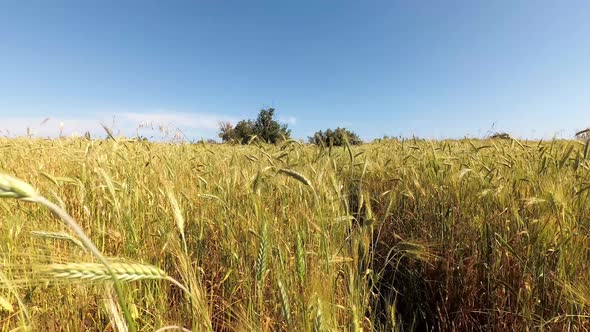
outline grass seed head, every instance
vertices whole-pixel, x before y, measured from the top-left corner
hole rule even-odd
[[[97,281],[101,281],[112,280],[112,277],[102,263],[66,263],[62,264],[50,264],[40,269],[50,277],[61,279]],[[111,263],[111,268],[119,281],[132,281],[150,279],[163,279],[167,276],[165,272],[158,268],[153,266],[136,263]]]
[[[21,180],[11,176],[4,174],[0,173],[0,198],[6,198],[27,199],[33,198],[38,195],[36,191],[32,186],[25,182]]]

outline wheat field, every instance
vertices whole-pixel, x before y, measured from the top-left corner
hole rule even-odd
[[[1,331],[473,331],[586,331],[590,329],[590,168],[589,143],[580,141],[454,140],[388,140],[352,147],[319,147],[288,140],[276,146],[255,143],[245,146],[213,144],[177,144],[134,141],[115,137],[105,140],[71,139],[0,139],[0,303]]]

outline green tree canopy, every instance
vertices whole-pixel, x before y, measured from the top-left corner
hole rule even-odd
[[[357,145],[362,144],[362,141],[357,134],[350,130],[343,128],[338,127],[334,130],[328,129],[325,131],[319,131],[314,134],[314,136],[308,138],[309,143],[319,145],[323,144],[326,145],[340,146],[344,145],[345,137],[351,145]]]
[[[271,108],[267,109],[263,109],[260,111],[256,120],[241,120],[234,126],[227,122],[221,122],[219,128],[220,128],[219,137],[225,142],[234,142],[242,144],[246,144],[255,136],[268,143],[274,144],[288,138],[289,140],[291,131],[286,124],[282,125],[275,120],[274,119],[275,109]]]

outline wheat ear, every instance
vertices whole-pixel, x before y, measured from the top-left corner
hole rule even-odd
[[[136,332],[136,327],[128,308],[124,301],[124,298],[120,282],[115,273],[111,268],[109,263],[96,247],[76,221],[57,205],[51,202],[41,195],[30,185],[21,180],[5,174],[0,173],[0,198],[13,198],[37,203],[46,207],[56,215],[74,231],[86,249],[89,251],[102,263],[114,282],[114,286],[116,293],[127,323],[131,332]]]

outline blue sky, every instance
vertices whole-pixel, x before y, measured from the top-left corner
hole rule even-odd
[[[590,127],[590,1],[498,1],[184,1],[0,1],[0,131],[0,135],[21,135],[29,127],[40,136],[59,134],[61,122],[64,134],[87,131],[99,134],[101,121],[128,135],[136,134],[139,123],[179,127],[191,138],[215,138],[217,122],[253,118],[262,107],[275,107],[280,120],[289,124],[295,137],[306,138],[316,130],[344,126],[358,132],[363,139],[403,135],[435,138],[482,137],[490,131],[506,131],[523,138],[570,137],[575,130]],[[144,128],[139,132],[147,136],[153,135]]]

